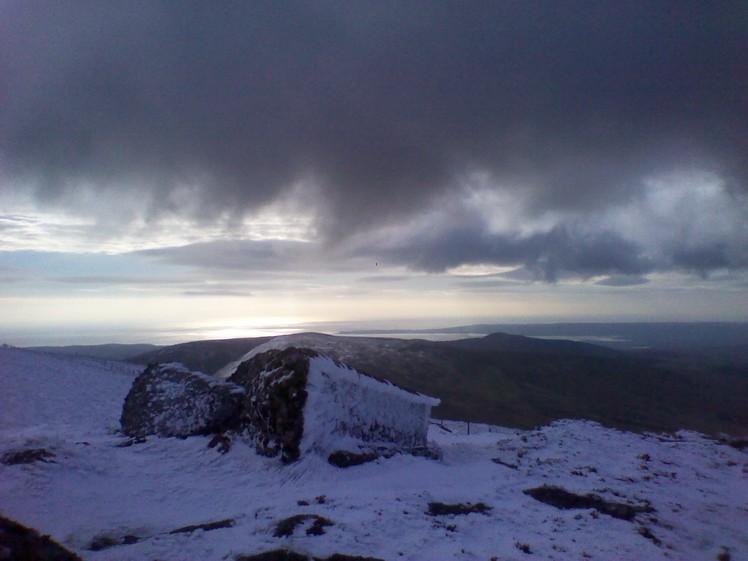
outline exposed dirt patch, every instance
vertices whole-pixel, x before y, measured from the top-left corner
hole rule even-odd
[[[214,522],[203,524],[193,525],[187,526],[170,531],[169,534],[191,533],[198,530],[209,531],[220,529],[233,527],[235,523],[235,519],[225,519]]]
[[[638,514],[654,512],[650,504],[636,505],[607,501],[597,495],[591,494],[579,495],[558,487],[545,485],[540,487],[524,490],[523,493],[532,497],[539,501],[561,509],[594,509],[601,513],[620,519],[630,521]]]

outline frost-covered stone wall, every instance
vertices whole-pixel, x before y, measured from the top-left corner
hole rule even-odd
[[[325,455],[340,451],[359,452],[375,450],[406,450],[425,446],[431,408],[439,403],[437,399],[407,391],[388,382],[373,378],[309,349],[271,350],[256,355],[241,364],[229,380],[246,388],[247,394],[243,408],[245,421],[256,442],[259,451],[268,455],[279,455],[288,462],[307,452],[315,452]]]

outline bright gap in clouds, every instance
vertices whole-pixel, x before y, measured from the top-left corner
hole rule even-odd
[[[144,342],[167,344],[201,339],[261,336],[300,331],[335,332],[339,330],[369,328],[432,328],[479,323],[506,323],[592,321],[697,321],[705,318],[722,321],[744,321],[744,291],[725,290],[715,296],[713,288],[691,283],[655,282],[656,286],[615,288],[568,283],[556,286],[552,292],[539,284],[513,286],[509,288],[463,286],[453,287],[454,276],[431,276],[425,281],[396,290],[347,293],[345,285],[327,289],[335,295],[298,291],[280,295],[270,292],[250,297],[176,297],[172,295],[144,294],[140,296],[101,296],[69,298],[2,298],[0,307],[13,312],[3,322],[0,341],[16,345],[124,342]]]
[[[718,177],[707,173],[683,173],[648,180],[636,196],[593,215],[560,210],[532,213],[518,188],[501,188],[484,175],[436,201],[412,218],[331,243],[316,236],[316,208],[298,188],[283,199],[242,217],[223,217],[207,223],[173,214],[104,227],[100,221],[74,213],[19,206],[0,218],[5,243],[0,275],[5,282],[0,304],[8,312],[0,336],[11,344],[65,344],[109,341],[171,343],[197,339],[271,335],[303,330],[333,331],[370,325],[432,328],[471,323],[559,321],[745,321],[745,275],[720,266],[720,258],[746,264],[746,200],[728,191]],[[619,237],[639,249],[650,268],[640,272],[619,273],[593,269],[585,275],[560,267],[554,283],[543,282],[522,251],[525,240],[551,235],[559,229],[583,240],[601,232]],[[563,245],[557,259],[569,258]],[[516,246],[501,247],[507,236]]]

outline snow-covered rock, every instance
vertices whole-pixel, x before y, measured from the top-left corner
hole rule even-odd
[[[238,421],[243,393],[242,388],[201,373],[191,372],[180,364],[150,365],[135,380],[124,402],[121,419],[122,431],[129,436],[138,437],[154,434],[164,436],[187,436],[217,432],[233,425]]]
[[[255,355],[241,364],[229,380],[247,388],[244,415],[257,444],[258,450],[267,455],[280,455],[284,461],[292,461],[308,451],[327,455],[340,451],[361,452],[377,449],[396,450],[426,447],[431,408],[439,403],[438,399],[410,392],[392,384],[361,373],[312,350],[291,347],[283,350],[272,349]]]

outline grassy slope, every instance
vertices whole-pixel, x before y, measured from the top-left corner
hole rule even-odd
[[[392,354],[368,356],[362,355],[347,362],[360,370],[388,379],[407,388],[442,398],[442,403],[434,412],[433,416],[521,427],[533,427],[561,418],[584,418],[622,429],[668,431],[687,428],[709,433],[724,432],[742,434],[748,432],[748,413],[743,405],[748,401],[748,373],[735,369],[712,370],[696,367],[689,370],[678,369],[655,361],[626,356],[614,357],[498,351],[480,351],[456,348],[445,344],[415,341]]]

